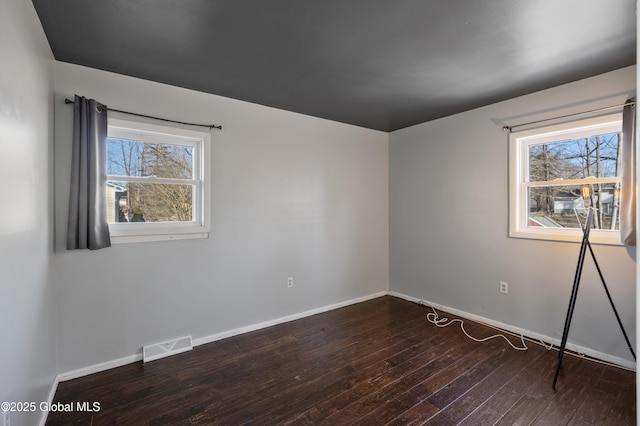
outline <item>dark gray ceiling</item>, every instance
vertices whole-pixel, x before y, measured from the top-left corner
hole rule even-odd
[[[56,60],[91,67],[380,130],[390,131],[598,74],[636,63],[636,0],[54,0],[33,0]]]

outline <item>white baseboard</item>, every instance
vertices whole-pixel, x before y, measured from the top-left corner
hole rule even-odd
[[[78,378],[99,372],[129,364],[142,360],[142,353],[131,355],[102,363],[89,366],[63,373],[59,374],[57,378],[58,382],[62,382]]]
[[[347,306],[369,300],[387,295],[388,291],[382,291],[377,293],[322,307],[287,316],[255,324],[202,337],[193,340],[193,346],[197,346],[215,341],[279,324],[295,320]],[[144,358],[141,352],[114,360],[85,367],[59,374],[56,379],[51,394],[51,402],[55,393],[58,383],[74,379],[140,361]]]
[[[53,383],[46,402],[47,402],[49,406],[53,403],[54,398],[59,382],[59,376],[56,376]],[[45,426],[48,415],[48,411],[42,411],[40,420],[39,425],[41,426]]]
[[[390,291],[388,295],[432,307],[439,310],[464,318],[497,328],[505,330],[518,335],[522,335],[535,341],[541,340],[547,344],[560,345],[559,339],[537,333],[487,318],[425,300],[417,298],[393,291]],[[622,367],[629,370],[636,371],[636,363],[623,358],[617,357],[572,343],[570,343],[567,348],[596,359]]]
[[[387,295],[388,291],[384,291],[378,293],[318,308],[291,315],[239,328],[195,339],[193,342],[195,346],[209,343],[253,331],[288,322],[347,306],[369,300]]]

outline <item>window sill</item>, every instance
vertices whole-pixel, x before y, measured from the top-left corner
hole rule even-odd
[[[200,233],[178,234],[145,235],[137,235],[115,236],[111,236],[111,241],[112,245],[135,243],[164,241],[194,239],[204,239],[209,237],[209,232],[202,232]]]
[[[109,228],[110,230],[111,243],[115,245],[120,244],[137,243],[193,239],[202,239],[209,238],[209,229],[204,226],[199,226],[192,223],[178,224],[167,226],[164,224],[147,223],[143,224],[135,223],[129,224],[110,224]]]
[[[583,238],[583,234],[579,229],[573,230],[561,229],[556,230],[547,228],[538,232],[534,230],[525,230],[511,231],[508,236],[512,238],[532,239],[562,242],[571,242],[580,243]],[[596,230],[592,229],[589,236],[589,242],[593,244],[622,246],[620,235],[619,231]]]

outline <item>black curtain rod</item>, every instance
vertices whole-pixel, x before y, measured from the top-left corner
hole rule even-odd
[[[147,118],[168,122],[186,125],[202,127],[206,127],[212,129],[217,129],[222,130],[222,125],[217,125],[219,126],[213,125],[201,124],[191,123],[174,120],[168,119],[147,115],[126,111],[110,108],[103,106],[98,106],[98,109],[101,110],[111,111],[120,113],[130,115]],[[74,104],[74,101],[67,98],[65,98],[65,104]]]
[[[561,116],[544,119],[519,124],[511,126],[506,125],[501,128],[505,132],[510,132],[517,127],[521,127],[544,122],[576,116],[581,115],[604,111],[608,110],[621,108],[627,106],[635,105],[637,102],[628,102],[623,104],[595,109],[593,110],[574,113]]]

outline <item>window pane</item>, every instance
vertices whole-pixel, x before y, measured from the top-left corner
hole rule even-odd
[[[108,219],[110,223],[127,222],[188,222],[193,221],[193,199],[194,185],[149,184],[145,183],[121,182],[108,181],[107,186]]]
[[[167,178],[192,179],[193,175],[193,147],[184,145],[147,143],[140,141],[124,139],[107,138],[107,174],[112,175],[145,177],[152,176]]]
[[[580,228],[578,217],[583,224],[587,213],[585,207],[592,206],[596,208],[592,229],[600,229],[619,230],[619,183],[609,183],[607,184],[593,184],[591,197],[586,203],[581,196],[581,187],[577,185],[571,186],[557,186],[533,187],[528,189],[528,227],[562,228]]]
[[[529,181],[533,182],[542,181],[550,181],[558,179],[582,179],[590,176],[597,177],[614,177],[619,175],[620,168],[618,150],[620,137],[620,133],[609,133],[585,138],[564,140],[543,144],[529,145]]]

